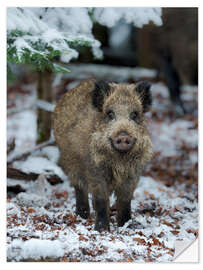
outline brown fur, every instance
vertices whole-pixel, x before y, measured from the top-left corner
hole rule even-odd
[[[105,96],[102,111],[98,111],[92,104],[92,92],[95,86],[95,80],[88,80],[82,82],[79,86],[68,92],[59,102],[56,107],[54,114],[54,130],[56,141],[59,147],[61,155],[61,164],[64,170],[68,175],[71,182],[76,189],[76,204],[77,212],[83,217],[88,217],[89,213],[89,207],[87,198],[88,190],[93,194],[93,201],[94,207],[97,213],[96,226],[95,228],[100,231],[104,229],[108,229],[109,223],[108,211],[109,207],[109,196],[114,190],[117,197],[118,223],[120,226],[130,217],[130,213],[124,214],[125,208],[129,213],[130,202],[132,198],[134,190],[138,182],[139,177],[146,162],[150,160],[152,153],[151,139],[147,130],[145,118],[143,112],[142,99],[141,95],[136,93],[134,84],[120,84],[110,83],[110,93]],[[136,142],[131,150],[127,153],[121,153],[114,149],[109,138],[114,138],[121,131],[127,132],[131,138],[136,138]],[[109,108],[116,113],[116,120],[108,121],[106,117],[106,112]],[[136,123],[129,119],[129,114],[134,110],[140,113]],[[88,213],[84,215],[83,210]]]

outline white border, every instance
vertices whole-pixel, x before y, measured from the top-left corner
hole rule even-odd
[[[6,237],[5,239],[6,232],[5,219],[6,221],[5,211],[6,191],[6,67],[6,7],[13,6],[25,6],[34,7],[53,6],[60,7],[71,6],[76,7],[87,6],[91,7],[97,6],[114,7],[112,6],[129,7],[143,7],[147,6],[152,7],[200,7],[199,10],[199,30],[202,25],[202,10],[200,6],[201,1],[195,0],[192,1],[188,0],[172,0],[168,1],[158,0],[144,0],[136,1],[134,0],[118,1],[113,0],[109,1],[89,1],[51,0],[33,0],[28,1],[12,0],[1,0],[0,19],[0,24],[1,54],[1,59],[0,63],[2,67],[0,73],[1,77],[0,100],[0,123],[1,139],[0,141],[1,159],[0,165],[1,183],[0,219],[0,262],[3,267],[12,268],[18,268],[22,269],[25,267],[33,268],[40,267],[47,267],[47,263],[38,263],[37,265],[34,263],[6,263]],[[122,263],[111,263],[110,265],[106,263],[88,263],[88,265],[83,263],[57,263],[60,268],[66,268],[88,267],[89,270],[96,267],[102,269],[105,265],[114,268],[126,267],[135,269],[135,267],[141,267],[145,269],[149,267],[156,270],[165,268],[177,268],[184,267],[184,270],[200,269],[202,263],[198,264],[182,263],[174,263],[172,266],[171,263],[144,263],[140,264]],[[203,105],[202,101],[203,90],[200,89],[201,85],[201,70],[199,67],[199,115],[202,115]],[[199,116],[199,121],[200,125],[199,130],[199,138],[202,137],[201,132],[202,128],[201,119]],[[202,35],[199,35],[199,47],[203,49],[202,39]],[[56,269],[56,263],[49,263],[48,267]],[[199,51],[199,59],[202,59],[201,49]],[[199,162],[201,158],[201,150],[199,153]],[[201,148],[201,140],[199,143],[199,151]],[[199,179],[201,179],[201,168],[200,171]],[[201,189],[201,184],[199,180],[200,187]]]
[[[49,6],[62,7],[68,6],[79,7],[88,7],[86,6],[93,7],[97,6],[102,7],[112,7],[116,6],[125,7],[129,6],[130,7],[142,7],[146,6],[151,7],[149,6],[158,7],[179,7],[177,6],[192,7],[199,6],[200,4],[200,0],[192,0],[194,1],[189,0],[185,1],[186,0],[172,0],[168,1],[158,0],[141,0],[143,1],[129,0],[121,1],[115,0],[107,1],[95,0],[77,1],[79,0],[72,1],[62,0],[58,1],[54,0],[42,0],[44,1],[36,0],[23,1],[21,0],[8,0],[4,2],[6,2],[6,6],[21,6],[28,7],[26,6],[33,7],[45,7]]]
[[[5,7],[4,7],[0,9],[0,16],[1,20],[0,25],[1,33],[0,31],[1,47],[1,57],[0,59],[1,69],[0,75],[1,73],[0,86],[1,84],[0,91],[0,129],[1,133],[0,144],[0,179],[1,183],[0,187],[0,212],[1,210],[0,217],[0,253],[0,262],[5,261],[6,251],[5,246],[6,248],[6,213],[5,209],[6,195],[6,52],[6,21],[5,14],[6,16]]]

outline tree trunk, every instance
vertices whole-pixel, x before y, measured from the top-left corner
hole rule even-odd
[[[52,114],[49,112],[38,108],[37,111],[37,135],[38,133],[37,143],[40,143],[45,141],[49,139],[51,134],[51,122]],[[45,72],[38,72],[38,77],[37,98],[41,100],[48,101],[46,102],[52,103],[52,72],[48,70],[43,71]]]

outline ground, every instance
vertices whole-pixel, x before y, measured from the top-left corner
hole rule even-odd
[[[29,182],[21,180],[8,179],[8,188],[20,186],[23,191],[16,194],[8,192],[7,213],[7,261],[63,261],[68,262],[72,261],[87,262],[93,261],[110,262],[166,262],[174,260],[175,246],[175,240],[193,241],[198,235],[198,202],[197,169],[198,160],[197,153],[198,137],[197,128],[197,87],[184,86],[182,96],[184,103],[192,112],[182,117],[175,117],[168,96],[168,92],[163,83],[153,83],[152,91],[153,95],[153,102],[152,111],[147,114],[148,122],[154,147],[153,159],[148,165],[134,193],[132,204],[132,219],[123,226],[119,228],[116,221],[115,196],[111,195],[110,224],[110,232],[97,233],[94,229],[94,212],[91,204],[91,218],[84,220],[75,214],[75,194],[67,178],[57,163],[59,153],[56,146],[48,146],[34,152],[24,160],[15,161],[12,166],[25,172],[34,172],[40,174],[37,180]],[[16,139],[16,151],[28,149],[33,146],[36,138],[36,119],[35,110],[31,108],[21,112],[8,116],[8,139],[14,135]],[[8,91],[9,108],[32,103],[35,98],[32,85],[20,86],[19,91]],[[64,180],[62,184],[52,185],[46,180],[45,174],[54,173]]]

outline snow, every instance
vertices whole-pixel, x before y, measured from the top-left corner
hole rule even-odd
[[[60,155],[58,148],[54,146],[46,146],[48,147],[43,147],[45,148],[41,149],[42,156],[43,155],[47,156],[48,159],[54,163],[57,163],[59,159]]]
[[[13,136],[14,133],[16,138],[15,142],[18,150],[19,149],[20,150],[22,146],[22,142],[24,143],[26,142],[28,146],[33,145],[33,141],[37,140],[36,139],[36,133],[37,129],[36,122],[36,115],[34,111],[28,110],[16,114],[12,116],[12,121],[8,121],[7,122],[7,133],[8,139]],[[32,123],[32,125],[29,124]],[[10,116],[8,119],[9,120]]]
[[[31,239],[25,242],[22,242],[18,240],[14,240],[12,244],[9,248],[7,252],[7,253],[9,257],[11,253],[14,257],[16,259],[20,258],[23,259],[31,258],[36,259],[48,257],[54,257],[54,258],[58,257],[63,256],[64,252],[63,247],[62,249],[60,241],[56,240],[53,241],[49,240],[44,240],[42,241],[38,239]],[[19,256],[19,252],[20,250],[20,254]]]
[[[181,147],[184,141],[189,147],[193,148],[197,147],[198,143],[198,133],[197,129],[194,129],[194,122],[189,120],[181,119],[176,118],[176,121],[171,122],[170,118],[166,118],[163,123],[158,121],[152,123],[150,118],[153,113],[149,112],[149,123],[152,135],[153,142],[153,146],[156,151],[161,153],[162,156],[169,157],[177,154],[177,150]],[[157,107],[161,116],[164,111],[171,108],[171,103],[169,99],[169,92],[166,86],[161,83],[153,83],[151,89],[153,101],[152,104],[152,110],[157,111]],[[197,87],[182,86],[182,93],[183,103],[187,100],[195,100],[197,103]],[[192,153],[190,159],[195,161],[197,158],[197,153]],[[158,133],[158,139],[156,138]]]
[[[7,186],[15,186],[19,185],[19,180],[7,178]],[[26,190],[29,186],[31,184],[28,182],[23,180],[20,182],[20,186],[24,189]]]
[[[163,83],[157,82],[159,83],[154,83],[152,86],[151,90],[153,97],[156,97],[158,95],[162,96],[164,98],[169,98],[169,93],[167,88]]]
[[[189,157],[190,158],[190,162],[194,164],[198,162],[198,155],[195,151],[194,153],[191,153]]]
[[[20,193],[16,196],[16,198],[18,205],[23,206],[36,207],[40,207],[46,205],[48,202],[47,198],[44,197],[44,198],[40,196],[37,194],[22,193],[24,192]]]
[[[60,29],[65,32],[67,30],[71,32],[71,34],[85,34],[89,35],[91,32],[92,27],[92,23],[90,17],[89,17],[87,8],[51,8],[46,11],[45,13],[44,9],[43,17],[44,21],[50,25],[52,27],[57,27],[57,29]]]
[[[10,214],[13,215],[20,215],[20,211],[18,207],[17,208],[16,204],[9,202],[11,203],[7,203],[7,212],[8,210]]]
[[[153,78],[156,76],[157,72],[156,70],[143,68],[139,67],[132,68],[130,67],[125,67],[115,66],[95,64],[69,64],[69,68],[71,69],[71,73],[67,74],[64,75],[64,78],[72,78],[77,77],[77,79],[85,79],[95,77],[99,79],[110,80],[119,82],[123,82],[128,80],[130,78],[138,79],[143,77],[148,78]],[[57,79],[55,83],[58,81],[59,83],[59,79]]]
[[[126,45],[127,47],[126,42],[129,46],[130,42],[130,40],[131,26],[128,24],[121,22],[117,24],[117,25],[110,29],[109,42],[110,47],[113,48],[117,49],[122,48],[122,49],[125,48]]]
[[[198,134],[197,130],[193,129],[188,129],[194,125],[195,124],[191,121],[182,120],[178,120],[173,123],[167,122],[159,124],[159,123],[156,124],[152,127],[159,135],[158,141],[156,138],[157,135],[154,132],[153,138],[153,142],[154,140],[153,146],[156,151],[160,151],[163,156],[172,156],[176,154],[178,147],[179,149],[182,144],[183,139],[185,141],[184,142],[188,144],[188,146],[193,147],[197,147],[198,139]],[[164,148],[166,149],[163,153],[162,149]]]
[[[19,169],[26,173],[32,172],[34,173],[55,174],[59,176],[59,177],[63,179],[66,178],[65,175],[60,167],[58,167],[55,163],[50,160],[49,160],[44,157],[35,157],[31,156],[25,161],[15,161],[14,164],[15,168]]]
[[[48,30],[48,26],[46,24],[33,14],[32,10],[31,10],[27,8],[13,8],[9,7],[11,8],[7,8],[7,30],[10,31],[16,29],[20,30],[24,32],[30,32],[35,34],[41,32]]]
[[[36,84],[29,84],[25,85],[22,85],[22,89],[27,92],[25,95],[17,95],[15,101],[15,107],[14,109],[22,108],[22,107],[27,109],[23,110],[17,113],[10,115],[8,115],[7,128],[7,138],[8,140],[15,135],[15,139],[16,151],[22,150],[29,149],[34,146],[34,143],[37,137],[36,135],[37,131],[36,118],[36,112],[32,109],[34,109],[34,105],[36,101]],[[18,65],[18,67],[17,72],[20,68]],[[19,76],[19,74],[16,75]]]
[[[46,111],[53,112],[55,108],[55,105],[47,102],[43,100],[37,100],[37,102],[36,102],[38,107]]]
[[[113,27],[122,18],[128,23],[133,23],[136,27],[141,27],[145,24],[147,24],[151,21],[153,21],[156,25],[161,26],[162,24],[161,16],[162,14],[161,8],[95,8],[94,15],[95,19],[101,24],[105,25],[108,27]]]
[[[193,85],[194,86],[190,85],[184,85],[181,87],[182,93],[182,95],[181,96],[183,100],[187,102],[187,101],[191,101],[190,100],[195,98],[198,99],[198,90],[197,86]]]

